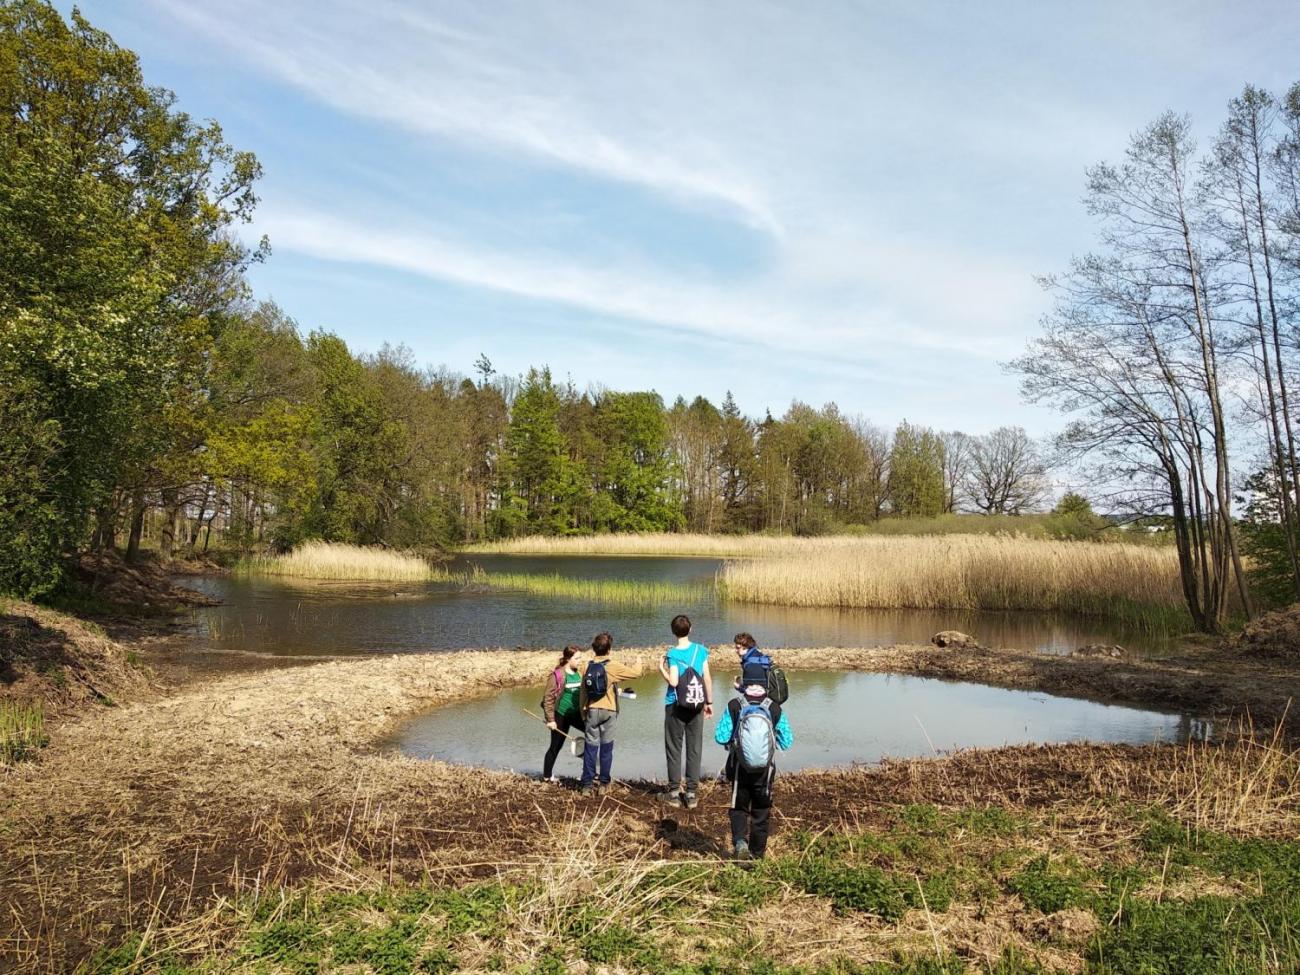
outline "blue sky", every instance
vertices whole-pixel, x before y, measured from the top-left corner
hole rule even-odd
[[[817,405],[831,400],[888,428],[902,419],[976,433],[1010,422],[1042,434],[1061,422],[1050,413],[1024,406],[998,363],[1020,352],[1047,306],[1033,279],[1091,247],[1093,230],[1079,202],[1086,165],[1121,155],[1129,134],[1167,108],[1190,112],[1209,140],[1228,101],[1247,81],[1280,91],[1300,79],[1300,8],[1293,2],[760,2],[419,2],[415,0],[92,0],[82,12],[141,56],[147,81],[174,89],[184,110],[219,120],[233,145],[255,151],[267,170],[252,236],[269,235],[274,255],[251,275],[258,297],[273,298],[304,327],[334,330],[358,351],[404,342],[421,361],[467,373],[482,352],[505,374],[548,363],[559,378],[719,400],[729,388],[748,414],[781,413],[794,398]]]

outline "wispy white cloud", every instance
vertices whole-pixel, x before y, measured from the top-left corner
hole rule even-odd
[[[609,129],[591,115],[588,97],[593,93],[561,65],[528,57],[527,11],[518,9],[514,18],[501,7],[486,33],[458,30],[398,3],[321,3],[304,23],[301,12],[291,5],[229,0],[218,4],[167,4],[168,11],[264,70],[339,109],[419,133],[492,145],[608,178],[731,207],[755,227],[778,235],[780,226],[761,190],[741,171],[730,166],[714,141],[697,133],[689,135],[650,112],[629,110],[622,133]],[[513,22],[515,32],[512,47],[503,43]]]
[[[716,339],[839,359],[846,363],[880,363],[926,352],[962,352],[983,357],[1005,354],[1010,348],[968,329],[969,320],[985,316],[964,297],[978,286],[1001,309],[1016,307],[1017,297],[1005,285],[1000,296],[989,268],[950,269],[950,277],[968,274],[970,287],[957,295],[925,289],[926,277],[934,272],[932,255],[891,254],[891,275],[898,275],[902,267],[915,285],[917,304],[929,304],[932,318],[941,323],[930,329],[906,329],[897,310],[873,306],[856,294],[831,302],[798,302],[799,294],[782,282],[760,282],[742,291],[726,286],[690,284],[664,277],[652,267],[597,268],[554,257],[474,250],[460,242],[393,225],[380,226],[317,211],[271,208],[260,214],[256,231],[268,233],[278,246],[325,260],[369,264],[537,300],[558,302],[606,316],[665,326]],[[864,249],[856,252],[864,274],[884,255]]]

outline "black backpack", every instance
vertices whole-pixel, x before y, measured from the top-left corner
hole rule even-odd
[[[787,679],[783,670],[772,662],[772,658],[754,649],[748,655],[742,666],[741,685],[758,684],[766,688],[769,697],[775,704],[785,704],[789,697],[789,688]]]
[[[605,697],[608,692],[608,681],[604,662],[593,660],[588,663],[584,673],[582,686],[586,694],[587,703],[588,707]]]
[[[679,675],[676,698],[677,707],[690,711],[699,711],[705,706],[706,700],[705,684],[702,676],[695,668],[693,664],[698,655],[697,650],[692,657],[692,665],[688,665]]]
[[[784,670],[774,664],[769,668],[767,685],[768,695],[773,702],[779,705],[786,703],[789,697],[789,686]]]

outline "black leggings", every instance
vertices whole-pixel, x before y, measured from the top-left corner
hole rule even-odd
[[[569,718],[557,717],[557,730],[550,731],[550,743],[544,757],[543,772],[543,778],[548,779],[552,776],[555,762],[567,739],[567,732],[572,728],[583,729],[584,723],[580,717]]]

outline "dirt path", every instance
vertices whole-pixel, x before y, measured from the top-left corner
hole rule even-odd
[[[595,805],[617,815],[605,842],[660,847],[665,856],[718,855],[725,841],[725,795],[707,790],[697,811],[665,814],[646,785],[621,786],[596,803],[520,776],[375,753],[374,746],[397,720],[440,703],[517,684],[540,684],[554,657],[543,652],[471,652],[353,660],[227,676],[124,707],[93,710],[57,729],[41,763],[0,772],[0,886],[7,902],[0,920],[0,958],[28,971],[57,971],[126,930],[183,917],[216,896],[304,880],[345,885],[422,878],[458,880],[540,855],[554,843],[555,830],[586,820]],[[965,753],[945,760],[890,763],[879,770],[785,776],[778,829],[870,822],[874,810],[902,802],[1050,804],[1083,796],[1153,795],[1178,749],[1054,746]],[[1297,674],[1237,664],[1231,672],[1202,659],[1152,663],[1042,657],[1032,654],[895,647],[870,650],[801,649],[780,653],[786,666],[896,672],[966,680],[1207,714],[1228,714],[1249,705],[1257,721],[1280,717],[1300,684]]]

